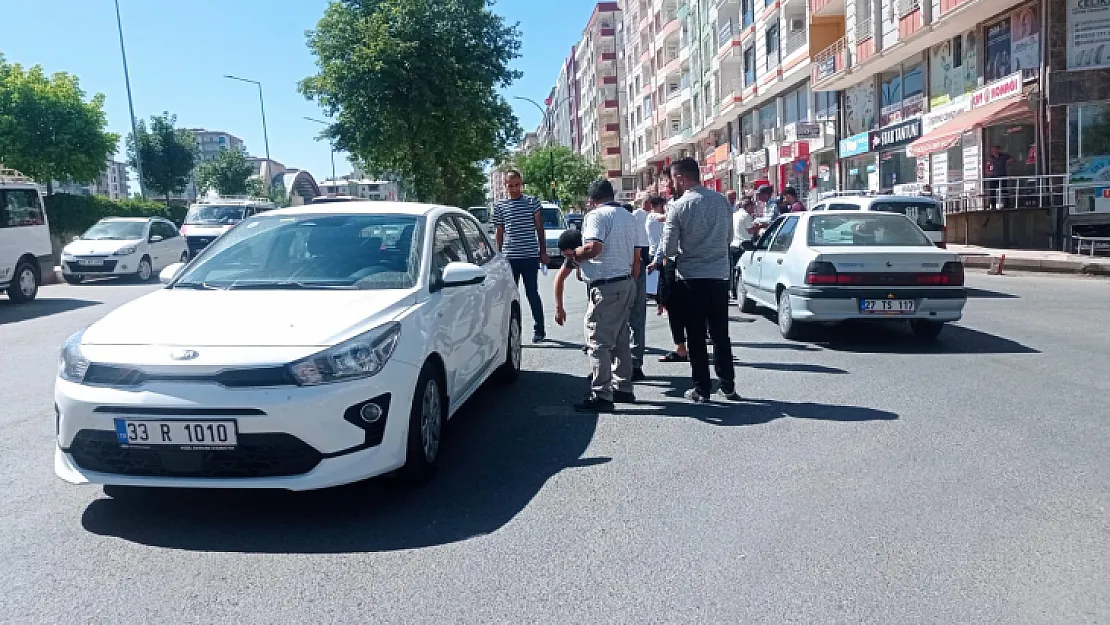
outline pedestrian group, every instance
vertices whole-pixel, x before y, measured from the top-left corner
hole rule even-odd
[[[589,391],[574,409],[583,412],[612,412],[616,404],[635,403],[634,383],[647,379],[643,371],[649,298],[655,299],[657,315],[666,313],[675,347],[660,358],[660,362],[689,362],[693,386],[683,396],[695,403],[707,402],[713,395],[708,344],[714,345],[713,369],[719,382],[715,393],[724,400],[739,401],[729,328],[729,300],[738,296],[740,258],[744,243],[755,238],[782,213],[805,210],[795,190],[787,186],[777,200],[769,183],[757,183],[754,195],[738,199],[734,190],[725,195],[703,186],[698,161],[684,157],[663,170],[670,200],[655,195],[644,198],[636,208],[617,203],[614,188],[608,180],[596,180],[587,189],[587,210],[580,230],[568,229],[559,238],[558,247],[565,260],[554,279],[555,321],[559,326],[567,322],[563,301],[567,280],[572,274],[587,287],[587,307],[584,319],[585,351],[590,362]],[[504,176],[509,199],[496,203],[493,215],[497,245],[510,261],[515,281],[523,281],[534,324],[534,342],[545,341],[544,314],[538,287],[538,270],[549,263],[540,200],[523,194],[523,177],[515,169]]]

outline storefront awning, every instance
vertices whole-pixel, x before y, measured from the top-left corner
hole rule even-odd
[[[907,155],[913,157],[925,157],[932,153],[949,149],[959,141],[963,133],[967,132],[1002,121],[1032,114],[1023,97],[991,103],[960,114],[908,145],[906,149]]]

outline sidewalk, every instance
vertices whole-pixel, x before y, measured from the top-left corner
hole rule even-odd
[[[1007,270],[1041,272],[1064,273],[1110,276],[1110,257],[1082,255],[1055,251],[1004,249],[999,249],[949,244],[946,249],[960,254],[965,266],[976,268],[991,268],[992,262],[1006,255],[1003,271]]]

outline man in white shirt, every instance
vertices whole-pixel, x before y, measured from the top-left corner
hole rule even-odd
[[[632,215],[635,220],[637,233],[636,246],[639,253],[640,270],[636,280],[636,290],[629,321],[632,335],[631,345],[633,365],[632,380],[636,382],[645,380],[646,376],[643,371],[644,356],[646,343],[647,293],[647,267],[650,262],[649,252],[650,242],[648,235],[648,220],[650,215],[649,211],[651,207],[650,199],[644,199],[641,203],[640,207],[633,211]]]
[[[755,202],[749,198],[741,202],[740,209],[734,212],[732,217],[733,229],[733,236],[730,246],[730,258],[732,267],[731,288],[732,298],[736,300],[739,281],[739,273],[738,262],[743,252],[742,247],[743,242],[751,240],[754,234],[758,229],[754,220]]]

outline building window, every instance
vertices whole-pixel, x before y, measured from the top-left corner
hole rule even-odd
[[[809,92],[808,83],[783,96],[784,106],[784,113],[783,124],[790,124],[795,122],[808,120],[808,104]]]
[[[780,61],[779,56],[779,21],[768,24],[765,36],[766,45],[767,69],[773,68],[778,66]]]
[[[740,122],[742,139],[742,150],[746,152],[756,149],[755,132],[755,118],[754,113],[748,113],[742,117]]]
[[[814,118],[819,121],[836,120],[838,110],[837,97],[839,92],[833,91],[820,91],[815,93],[815,99]]]
[[[880,127],[895,123],[901,120],[902,89],[902,77],[900,67],[890,71],[881,73],[880,104]]]
[[[754,21],[754,0],[742,0],[742,27],[746,28],[752,25]]]
[[[755,66],[756,66],[754,46],[750,45],[744,49],[743,55],[744,75],[744,82],[745,86],[750,86],[755,82],[756,76]]]

